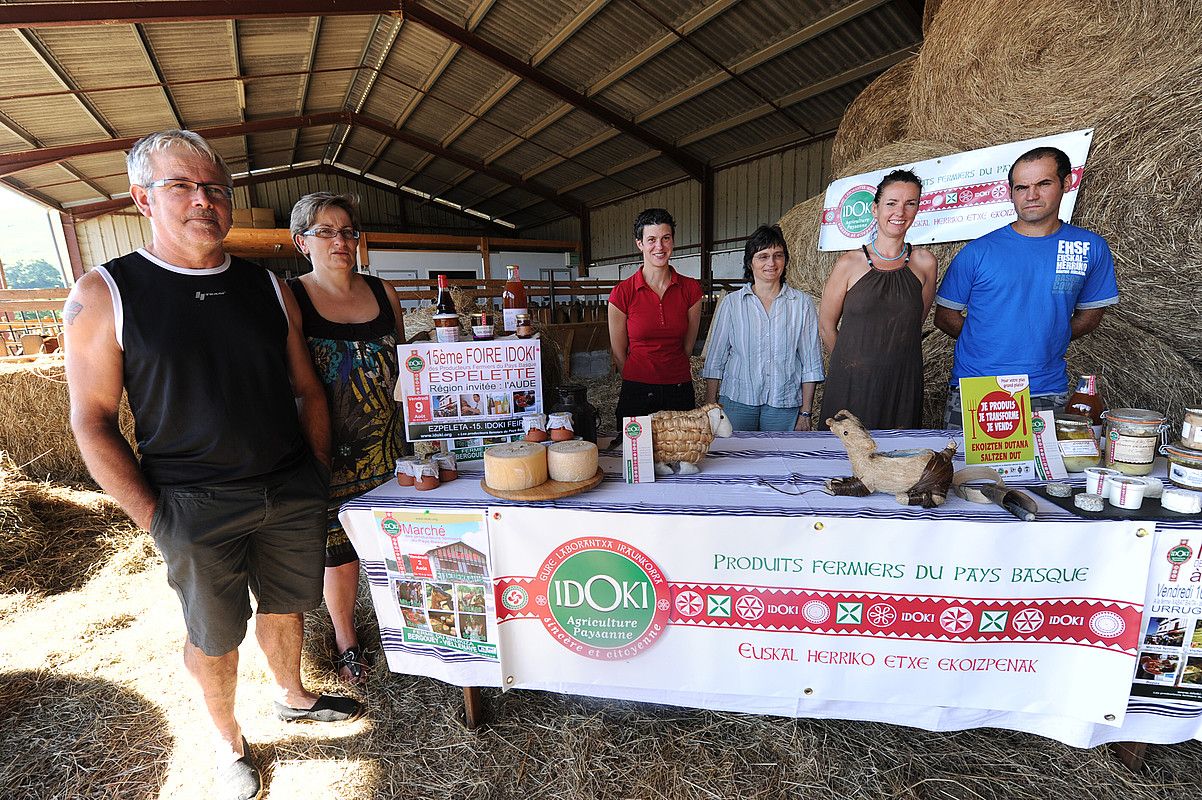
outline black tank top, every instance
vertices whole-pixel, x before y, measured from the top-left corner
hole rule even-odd
[[[121,329],[117,332],[124,351],[124,382],[134,419],[143,472],[153,486],[201,486],[258,481],[294,468],[307,454],[285,361],[288,323],[269,271],[243,259],[231,258],[228,266],[204,270],[171,269],[135,252],[103,265],[117,290]]]

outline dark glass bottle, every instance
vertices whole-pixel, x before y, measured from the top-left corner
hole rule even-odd
[[[597,428],[599,424],[599,413],[595,407],[588,403],[586,396],[586,387],[578,384],[562,384],[556,388],[556,399],[548,413],[571,412],[575,434],[583,439],[595,443],[597,442]]]

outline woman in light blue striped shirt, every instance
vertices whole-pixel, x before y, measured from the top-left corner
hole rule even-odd
[[[745,277],[749,285],[727,296],[720,304],[709,330],[706,361],[701,376],[706,379],[706,402],[720,402],[736,431],[811,431],[811,410],[815,384],[824,379],[817,313],[811,297],[783,282],[789,252],[779,226],[760,226],[747,241],[744,257]]]

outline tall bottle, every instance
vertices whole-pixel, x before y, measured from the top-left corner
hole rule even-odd
[[[438,278],[438,291],[435,303],[435,313],[433,318],[435,335],[435,341],[443,343],[460,341],[459,318],[449,288],[446,275],[440,274]]]
[[[1096,375],[1082,375],[1079,379],[1075,391],[1069,398],[1066,405],[1067,412],[1090,418],[1092,425],[1100,425],[1102,421],[1101,414],[1105,409],[1105,405],[1099,393]]]
[[[507,279],[502,293],[503,327],[505,334],[515,333],[518,327],[517,320],[518,315],[528,313],[528,304],[526,292],[520,278],[518,265],[507,265]]]

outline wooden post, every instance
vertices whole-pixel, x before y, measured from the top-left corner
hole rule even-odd
[[[1112,742],[1109,746],[1117,760],[1132,772],[1140,772],[1143,768],[1148,744],[1140,742]]]
[[[711,254],[714,245],[714,169],[707,165],[704,170],[701,182],[701,210],[700,228],[701,265],[700,274],[703,292],[706,297],[710,296],[713,291],[712,258]]]
[[[463,693],[464,699],[465,721],[466,727],[470,730],[474,730],[484,722],[482,696],[479,687],[463,687]]]
[[[578,271],[580,277],[586,277],[591,263],[591,236],[590,209],[585,205],[580,216],[580,248],[579,252],[580,256]]]
[[[482,278],[486,281],[491,278],[490,253],[490,246],[489,237],[483,235],[480,239],[480,250],[482,261]]]
[[[359,266],[365,270],[370,267],[370,263],[368,243],[368,232],[361,232],[360,238],[358,242],[358,252]]]

